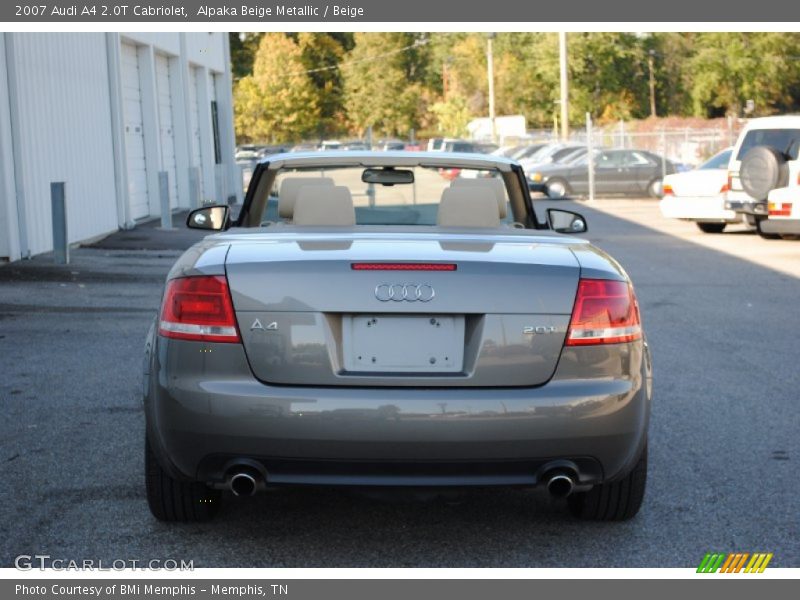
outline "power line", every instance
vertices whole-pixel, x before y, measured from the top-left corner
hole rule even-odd
[[[430,39],[417,39],[413,44],[377,55],[372,56],[328,66],[300,71],[296,71],[282,74],[284,77],[322,72],[331,71],[352,65],[360,64],[379,60],[415,49],[426,45],[430,43]]]

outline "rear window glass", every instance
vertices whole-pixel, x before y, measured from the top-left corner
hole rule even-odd
[[[357,225],[413,225],[436,226],[440,199],[446,189],[450,188],[454,179],[461,178],[473,181],[477,179],[500,177],[500,173],[494,170],[418,167],[409,168],[414,172],[414,183],[388,186],[364,183],[362,179],[363,167],[324,167],[313,169],[283,170],[278,171],[262,221],[267,224],[281,221],[278,210],[280,190],[284,179],[294,177],[324,177],[332,179],[334,185],[348,187],[354,204]],[[503,222],[510,224],[514,220],[510,208]],[[508,206],[508,190],[503,186],[503,199]],[[487,186],[486,193],[492,196],[496,193]],[[460,182],[466,186],[470,183]],[[324,203],[324,195],[320,201]]]
[[[726,150],[714,156],[697,168],[700,169],[726,169],[728,166],[732,152],[731,150]]]
[[[578,151],[580,149],[573,147],[569,147],[563,149],[556,152],[552,155],[553,162],[558,162],[572,154]]]
[[[769,146],[783,153],[791,160],[797,160],[800,147],[800,129],[779,129],[769,130],[765,129],[763,130],[751,130],[746,134],[739,151],[737,155],[737,160],[741,160],[748,151],[757,146]]]

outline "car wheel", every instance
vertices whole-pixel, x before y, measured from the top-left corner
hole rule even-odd
[[[780,239],[780,234],[767,233],[762,230],[761,223],[764,219],[756,219],[756,229],[759,236],[764,239],[771,240],[775,240]]]
[[[179,481],[173,478],[161,467],[146,437],[145,442],[145,476],[147,501],[151,512],[158,520],[169,522],[201,522],[210,520],[218,511],[222,492],[213,489],[200,482],[189,482]]]
[[[546,192],[547,196],[550,198],[558,199],[566,197],[570,192],[568,183],[562,179],[552,179],[547,183]]]
[[[630,519],[638,513],[643,501],[647,475],[647,447],[646,445],[633,469],[621,480],[594,486],[590,491],[571,494],[568,498],[568,505],[571,512],[576,517],[587,520],[610,521],[621,521]]]
[[[663,194],[663,188],[661,179],[654,179],[648,184],[647,191],[648,195],[652,198],[661,198]]]
[[[697,225],[700,230],[705,233],[718,234],[723,232],[726,227],[726,223],[708,223],[698,222]]]

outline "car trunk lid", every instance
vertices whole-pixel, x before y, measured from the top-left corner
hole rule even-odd
[[[728,175],[727,170],[717,169],[701,169],[668,176],[664,179],[664,186],[670,186],[674,195],[678,197],[708,197],[719,196],[727,182]]]
[[[559,358],[570,316],[580,273],[579,265],[567,243],[540,238],[448,239],[402,237],[297,236],[233,242],[227,257],[226,269],[242,339],[253,373],[262,381],[274,384],[368,386],[532,386],[544,383],[552,376]]]

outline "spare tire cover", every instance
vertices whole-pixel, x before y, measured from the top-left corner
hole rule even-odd
[[[756,146],[748,151],[742,159],[739,174],[741,183],[744,190],[748,195],[757,200],[765,200],[771,190],[787,186],[789,171],[785,156],[777,150],[768,146]]]

